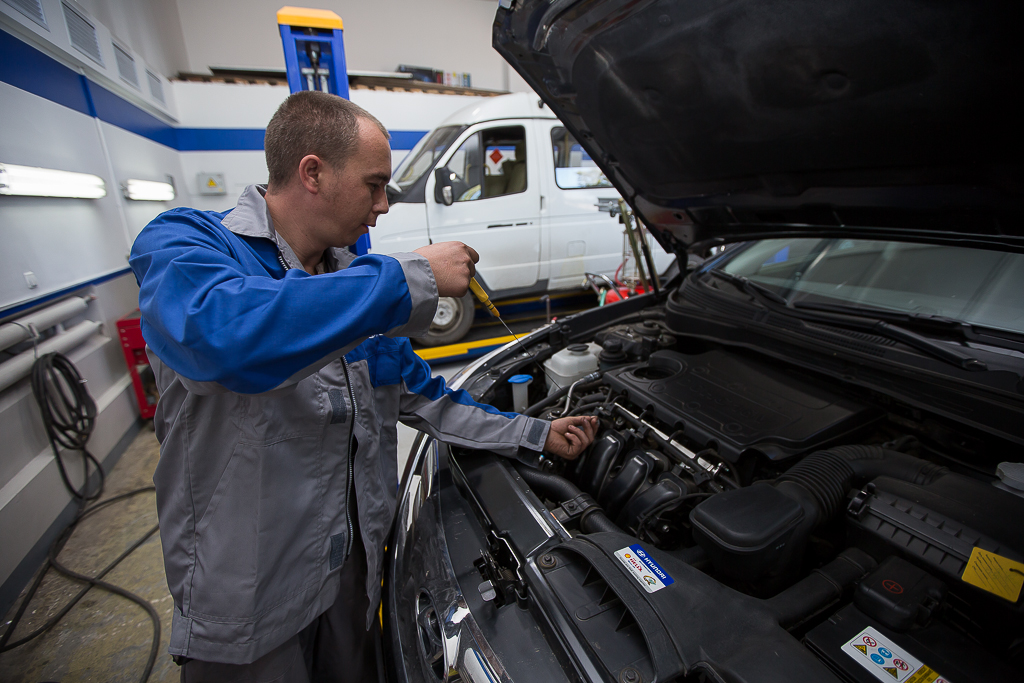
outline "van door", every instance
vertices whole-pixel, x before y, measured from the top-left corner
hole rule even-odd
[[[440,166],[451,180],[454,202],[449,206],[443,205],[434,176],[429,178],[426,188],[427,219],[432,242],[459,240],[474,248],[481,255],[477,268],[481,281],[493,292],[505,292],[532,287],[537,284],[540,255],[540,197],[539,161],[527,145],[531,120],[483,123],[469,128],[444,157]]]
[[[537,122],[538,140],[545,150],[542,172],[546,178],[542,225],[549,241],[550,265],[549,288],[554,289],[577,288],[583,281],[585,272],[614,274],[623,257],[623,228],[616,218],[598,210],[598,200],[602,198],[619,198],[619,194],[574,138],[558,120],[542,120]]]
[[[625,241],[624,229],[618,218],[597,210],[598,199],[620,199],[618,193],[582,147],[558,120],[542,120],[538,122],[538,140],[547,147],[542,155],[546,160],[541,169],[546,178],[542,226],[549,240],[550,266],[549,289],[577,288],[582,281],[584,272],[599,273],[612,277],[623,262],[624,254],[632,254]],[[662,274],[675,258],[648,235],[647,243],[656,269]]]

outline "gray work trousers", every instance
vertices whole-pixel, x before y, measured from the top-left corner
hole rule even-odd
[[[188,660],[181,666],[181,683],[376,683],[379,679],[381,650],[379,621],[375,619],[369,632],[364,629],[369,600],[366,594],[366,562],[365,551],[357,524],[353,524],[356,530],[351,551],[340,573],[341,589],[333,605],[301,631],[277,648],[250,664],[240,665]]]

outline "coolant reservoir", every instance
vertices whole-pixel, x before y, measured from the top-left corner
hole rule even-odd
[[[566,348],[554,354],[547,360],[543,364],[546,371],[548,391],[549,395],[598,369],[598,354],[602,351],[602,347],[594,343],[584,344],[571,344]]]

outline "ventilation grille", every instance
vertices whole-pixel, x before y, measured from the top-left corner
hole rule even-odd
[[[125,50],[116,44],[113,44],[115,58],[119,74],[122,80],[136,88],[140,87],[139,80],[134,58]]]
[[[40,0],[2,0],[8,5],[14,8],[44,28],[48,29]]]
[[[67,24],[70,41],[74,47],[101,65],[103,64],[95,26],[77,10],[67,4],[62,3],[63,13]]]
[[[162,83],[158,77],[147,69],[146,73],[150,92],[153,98],[163,104],[166,104],[163,87]]]

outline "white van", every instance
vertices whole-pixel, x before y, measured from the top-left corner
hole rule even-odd
[[[480,252],[476,278],[492,297],[500,298],[579,288],[587,271],[612,276],[623,260],[623,229],[617,219],[598,209],[598,199],[618,199],[618,193],[561,122],[536,96],[522,93],[489,98],[456,112],[420,140],[395,171],[388,189],[390,212],[380,218],[370,235],[373,253],[390,253],[413,250],[428,243],[455,240],[464,242]],[[469,330],[474,314],[474,298],[469,294],[461,300],[441,299],[429,336],[418,340],[429,345],[457,342]],[[659,272],[663,272],[674,259],[651,239],[652,257]]]

